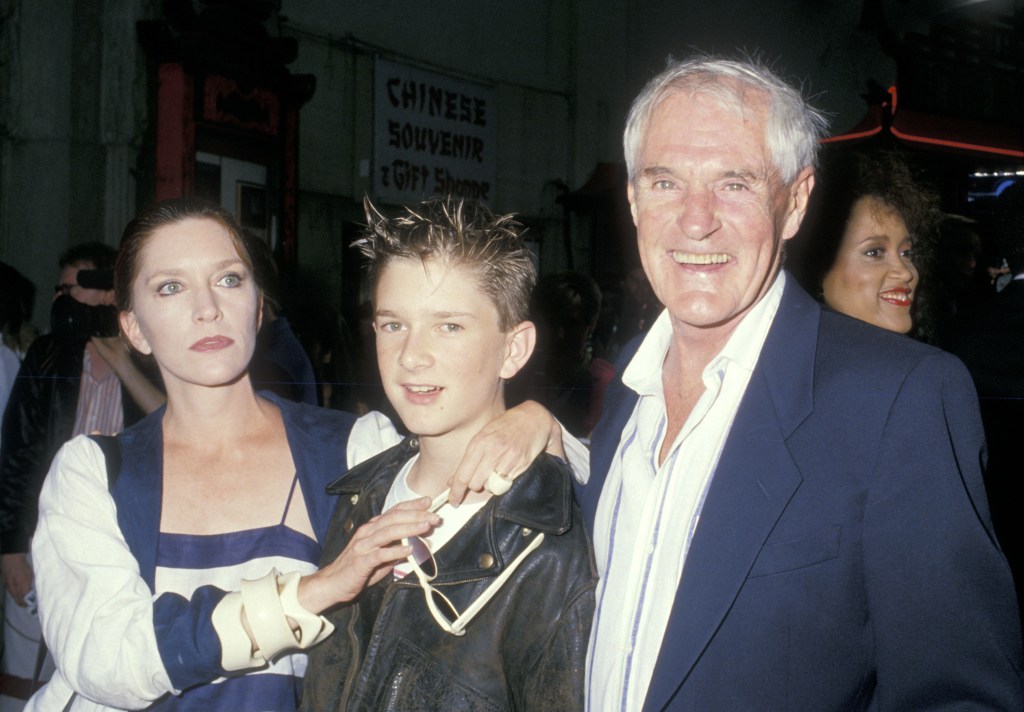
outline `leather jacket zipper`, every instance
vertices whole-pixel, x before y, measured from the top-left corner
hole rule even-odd
[[[361,664],[361,653],[358,639],[354,631],[354,627],[359,619],[359,602],[352,604],[355,608],[346,631],[353,649],[354,653],[349,669],[346,675],[342,696],[339,707],[339,711],[343,711],[348,709],[349,698],[351,694],[356,676]]]

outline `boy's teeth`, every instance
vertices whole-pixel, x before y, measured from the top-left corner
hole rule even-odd
[[[415,393],[428,393],[437,390],[437,387],[433,386],[408,386],[408,390]]]

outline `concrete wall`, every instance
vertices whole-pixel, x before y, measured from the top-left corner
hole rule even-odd
[[[116,245],[124,225],[134,212],[136,156],[145,121],[145,72],[135,37],[134,22],[159,3],[149,0],[20,0],[9,0],[0,7],[0,88],[0,257],[33,280],[38,289],[34,321],[40,328],[48,324],[51,287],[56,281],[58,256],[67,246],[92,239]]]
[[[884,85],[894,80],[894,62],[883,54],[872,31],[859,28],[862,3],[845,0],[723,0],[709,3],[652,0],[522,0],[516,3],[398,0],[381,3],[343,3],[336,0],[283,0],[279,14],[267,23],[269,32],[298,38],[299,53],[290,70],[317,76],[317,92],[300,114],[299,283],[324,291],[336,305],[347,255],[342,234],[346,224],[362,221],[361,198],[369,188],[368,161],[371,157],[373,60],[377,55],[494,88],[499,128],[494,209],[522,214],[540,240],[544,271],[565,266],[559,192],[583,186],[598,162],[621,160],[620,132],[629,101],[669,54],[684,55],[694,48],[725,53],[741,47],[771,59],[782,72],[805,82],[840,132],[855,123],[864,111],[861,95],[869,77]],[[136,168],[147,117],[144,60],[134,32],[135,20],[160,16],[161,0],[0,0],[0,258],[28,274],[41,289],[35,322],[45,324],[56,256],[65,246],[91,238],[115,244],[121,227],[135,210]],[[929,2],[885,0],[880,4],[896,23],[895,30],[924,27],[929,16]],[[588,269],[590,244],[577,232],[573,248],[577,269]],[[988,0],[977,5],[1009,4],[1009,0]]]
[[[616,160],[618,128],[610,128],[609,94],[622,94],[623,63],[614,57],[625,44],[609,36],[624,11],[593,13],[589,4],[556,0],[537,0],[489,6],[460,0],[443,5],[408,1],[386,3],[387,7],[298,0],[282,4],[283,33],[298,38],[301,50],[291,70],[317,75],[317,93],[301,113],[300,215],[299,266],[317,283],[336,284],[347,252],[339,243],[341,223],[362,221],[361,197],[371,189],[367,169],[372,153],[372,86],[375,55],[494,87],[497,104],[497,177],[492,206],[496,211],[521,213],[540,240],[544,269],[561,269],[567,264],[562,244],[562,209],[555,201],[559,186],[579,187],[599,160]],[[625,4],[608,1],[609,8]],[[603,53],[604,61],[591,61]]]

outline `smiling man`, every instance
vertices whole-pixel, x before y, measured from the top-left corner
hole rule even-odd
[[[640,343],[629,349],[606,398],[604,417],[593,434],[592,479],[579,492],[592,531],[601,580],[586,672],[589,710],[803,710],[1022,709],[1021,641],[1010,574],[993,533],[981,477],[984,444],[975,395],[961,363],[936,350],[822,309],[781,272],[784,245],[798,230],[813,186],[815,153],[825,122],[788,84],[754,63],[698,58],[677,63],[650,82],[633,104],[625,132],[629,198],[644,269],[665,311]]]

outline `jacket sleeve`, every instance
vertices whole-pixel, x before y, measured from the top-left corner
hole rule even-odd
[[[964,366],[946,354],[938,354],[925,360],[907,376],[890,412],[879,453],[865,453],[865,457],[877,457],[876,480],[866,503],[864,517],[864,568],[876,665],[878,710],[934,709],[945,704],[968,705],[972,709],[1024,710],[1021,670],[1022,647],[1019,619],[1010,571],[993,533],[982,481],[984,438],[974,390]]]
[[[27,553],[32,532],[36,522],[36,503],[44,475],[49,464],[46,460],[46,449],[50,440],[47,434],[47,410],[50,404],[48,390],[53,388],[53,378],[45,378],[38,368],[45,339],[30,348],[14,382],[3,417],[0,457],[0,550],[4,553]]]
[[[211,625],[212,610],[225,594],[214,587],[200,587],[189,601],[173,593],[154,597],[140,575],[139,568],[118,527],[114,503],[107,489],[105,460],[98,445],[82,435],[60,449],[41,492],[39,525],[32,544],[41,619],[44,635],[63,678],[82,696],[109,706],[127,709],[143,708],[165,694],[224,675],[220,665],[221,645]]]
[[[580,590],[571,598],[557,619],[557,623],[540,656],[533,663],[522,690],[523,698],[521,709],[540,712],[561,712],[584,709],[586,660],[592,620],[594,615],[596,579]]]

